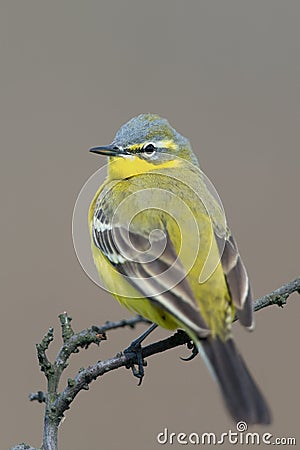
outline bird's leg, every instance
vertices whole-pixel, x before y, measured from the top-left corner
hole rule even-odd
[[[135,377],[139,378],[139,381],[138,385],[141,385],[144,374],[144,366],[146,365],[142,357],[142,349],[141,344],[145,339],[158,325],[153,323],[149,328],[136,339],[123,351],[124,355],[128,357],[129,361],[125,368],[131,368],[132,372]],[[137,369],[135,366],[134,362],[131,361],[136,359],[137,363]]]
[[[186,361],[190,361],[194,359],[198,354],[199,352],[195,344],[191,341],[187,344],[188,349],[190,349],[192,350],[191,355],[186,358],[180,357],[181,360]]]

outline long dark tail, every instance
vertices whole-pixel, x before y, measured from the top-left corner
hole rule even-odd
[[[218,382],[226,405],[231,415],[235,421],[244,421],[248,424],[269,424],[271,421],[271,415],[269,409],[263,396],[248,370],[232,339],[229,339],[224,342],[217,338],[208,338],[200,340],[199,350],[202,354],[201,347]]]

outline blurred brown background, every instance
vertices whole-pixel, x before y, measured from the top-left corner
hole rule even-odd
[[[49,354],[53,357],[59,345],[58,314],[66,309],[72,317],[75,330],[130,316],[111,297],[91,282],[80,267],[73,249],[71,231],[72,211],[79,191],[86,180],[105,161],[87,152],[90,146],[110,142],[120,125],[141,112],[156,112],[165,117],[183,134],[189,137],[204,170],[218,189],[251,277],[255,295],[263,295],[299,275],[299,211],[300,27],[300,3],[296,1],[204,1],[154,0],[150,2],[130,1],[5,1],[1,2],[0,22],[1,68],[1,345],[1,409],[0,430],[1,450],[23,441],[39,447],[42,437],[42,405],[28,402],[27,393],[45,388],[45,380],[38,367],[34,347],[51,324],[55,327],[56,339]],[[60,449],[157,449],[156,436],[165,426],[172,432],[224,432],[234,427],[224,411],[218,391],[200,358],[185,364],[178,357],[188,353],[182,348],[151,358],[142,387],[137,388],[135,379],[124,369],[111,373],[94,383],[89,391],[78,396],[60,429]],[[235,324],[235,334],[239,346],[271,405],[274,417],[273,426],[256,429],[280,436],[299,436],[299,299],[295,294],[283,311],[275,306],[256,314],[256,332],[250,335]],[[73,376],[78,368],[113,355],[123,349],[141,329],[134,331],[117,331],[109,333],[109,342],[73,357],[67,376]],[[151,340],[168,334],[161,330]]]

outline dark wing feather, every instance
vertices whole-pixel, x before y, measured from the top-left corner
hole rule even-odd
[[[237,309],[237,314],[240,321],[243,325],[249,328],[253,328],[253,312],[251,288],[246,270],[239,253],[236,243],[232,235],[225,239],[222,239],[216,236],[221,255],[221,263],[226,279],[229,291],[233,302]]]

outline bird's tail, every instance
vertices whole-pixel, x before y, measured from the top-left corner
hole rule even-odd
[[[271,415],[269,409],[263,396],[248,370],[232,339],[229,339],[224,342],[219,338],[208,338],[199,340],[198,349],[207,361],[220,387],[226,405],[230,413],[234,420],[239,421],[243,420],[248,424],[269,424],[271,421]]]

